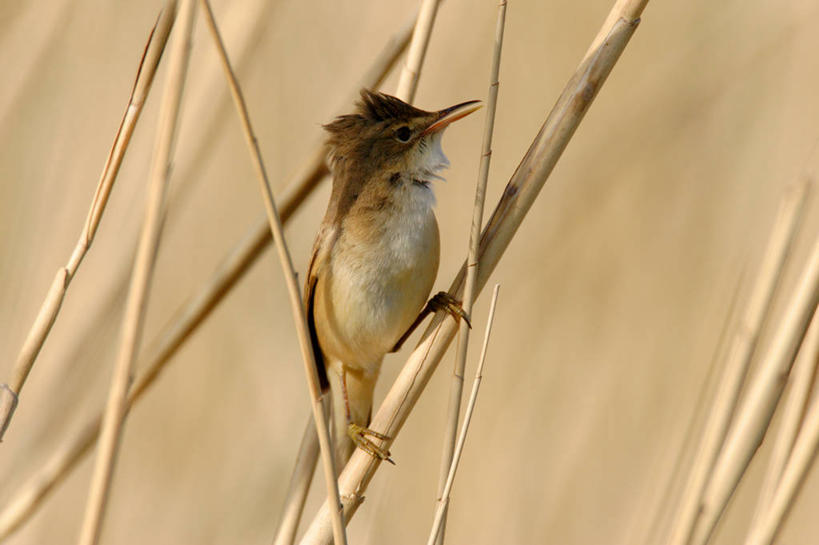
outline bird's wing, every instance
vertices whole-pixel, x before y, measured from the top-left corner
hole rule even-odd
[[[308,267],[304,291],[304,298],[305,312],[317,369],[322,390],[329,388],[329,383],[327,378],[323,354],[319,344],[315,322],[314,303],[316,287],[322,269],[334,241],[332,231],[323,223],[314,243]]]
[[[314,243],[306,277],[304,293],[305,311],[319,375],[323,389],[329,388],[329,384],[327,380],[324,359],[318,341],[315,323],[314,307],[316,286],[319,281],[329,257],[342,229],[339,218],[343,218],[355,201],[363,186],[363,179],[358,176],[351,176],[345,161],[338,159],[333,168],[333,183],[330,199],[327,210]]]

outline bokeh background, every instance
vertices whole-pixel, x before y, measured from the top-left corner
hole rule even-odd
[[[819,134],[819,4],[810,0],[691,2],[649,2],[643,21],[494,274],[502,288],[482,391],[456,484],[448,529],[449,543],[641,543],[647,533],[700,400],[719,336],[743,269],[754,273],[783,190],[819,164],[813,150]],[[267,543],[273,535],[308,406],[301,362],[278,262],[269,250],[184,347],[128,419],[102,543]],[[93,191],[123,111],[145,40],[163,2],[28,1],[0,3],[0,379],[5,379],[57,268],[65,263],[83,224]],[[238,71],[275,189],[281,190],[321,137],[320,125],[350,107],[347,96],[387,40],[417,9],[417,1],[214,1],[215,11]],[[71,286],[60,315],[23,392],[0,456],[0,505],[50,453],[103,404],[111,374],[127,276],[141,219],[164,64],[129,150],[95,243]],[[198,18],[172,177],[172,190],[144,336],[148,342],[263,214],[257,183],[211,42]],[[510,0],[487,207],[491,207],[607,14],[612,2]],[[427,538],[433,510],[453,355],[444,360],[392,450],[398,466],[381,467],[349,531],[351,543],[418,543]],[[497,3],[448,0],[439,11],[415,103],[430,110],[486,95]],[[453,165],[446,182],[436,185],[443,254],[436,290],[446,288],[465,256],[483,124],[481,113],[450,127],[443,145]],[[72,543],[78,533],[90,476],[89,456],[9,544]],[[762,447],[716,535],[716,543],[737,543],[752,513],[768,448]],[[285,229],[296,264],[302,274],[330,191],[325,181]],[[783,532],[782,543],[813,543],[818,531],[819,479],[810,477]],[[793,253],[798,266],[819,225],[819,206],[814,198]],[[412,344],[386,361],[376,397],[382,397]],[[487,312],[485,295],[475,309],[476,332],[481,332]],[[307,503],[308,518],[322,499],[321,485]],[[473,335],[470,375],[481,335]],[[792,285],[797,266],[788,268],[784,286]],[[395,91],[395,74],[382,88]]]

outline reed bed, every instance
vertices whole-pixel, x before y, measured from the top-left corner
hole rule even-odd
[[[708,92],[683,84],[668,86],[675,62],[661,55],[659,39],[675,40],[668,23],[684,16],[653,5],[640,24],[647,1],[620,0],[596,7],[581,29],[529,2],[480,5],[422,0],[408,22],[380,4],[368,7],[382,17],[347,19],[341,11],[328,19],[348,30],[325,27],[314,47],[348,48],[374,64],[357,83],[363,65],[336,67],[336,79],[354,83],[340,111],[348,111],[359,87],[384,88],[425,108],[480,96],[487,63],[466,65],[456,59],[471,47],[493,58],[484,136],[449,131],[454,177],[469,178],[468,155],[479,177],[473,208],[462,189],[441,188],[438,214],[445,240],[441,276],[472,317],[488,309],[477,297],[491,277],[505,282],[480,411],[473,414],[497,298],[496,287],[474,387],[460,434],[461,393],[470,339],[469,330],[439,312],[399,371],[387,364],[371,427],[388,435],[399,466],[381,472],[379,461],[358,450],[335,481],[326,422],[300,303],[297,272],[313,234],[327,170],[323,145],[315,145],[299,168],[287,154],[304,131],[286,124],[297,108],[275,103],[289,76],[304,70],[286,40],[269,49],[258,48],[266,23],[293,42],[293,29],[319,15],[287,4],[268,9],[256,2],[239,33],[234,12],[202,0],[198,25],[192,2],[166,3],[146,45],[126,108],[74,251],[53,281],[44,301],[24,290],[15,347],[5,351],[9,381],[0,391],[0,436],[7,428],[0,516],[0,540],[43,543],[79,530],[79,543],[145,541],[135,526],[145,526],[156,540],[295,543],[418,542],[628,542],[694,544],[744,542],[757,545],[812,535],[810,473],[819,441],[816,391],[819,281],[816,203],[808,181],[781,190],[788,165],[807,181],[816,175],[804,158],[811,139],[791,131],[809,118],[810,103],[783,100],[819,83],[806,74],[779,76],[792,87],[742,86],[749,104],[766,96],[805,108],[741,117],[751,135],[763,134],[752,123],[779,118],[793,148],[776,156],[765,139],[726,150],[731,162],[699,145],[715,138],[697,126],[719,127],[734,114],[726,98],[737,90],[708,67],[721,63],[721,49],[699,57],[697,77],[723,82]],[[168,268],[185,269],[182,247],[213,244],[207,236],[176,245],[169,225],[183,226],[201,201],[193,184],[169,192],[178,155],[185,178],[207,172],[214,141],[239,151],[232,138],[245,138],[263,194],[243,197],[268,213],[231,244],[207,249],[219,264],[190,287],[189,297],[167,318]],[[44,441],[35,430],[52,415],[42,379],[93,367],[71,360],[63,339],[70,334],[89,346],[114,340],[96,338],[106,309],[131,277],[115,362],[94,362],[93,373],[111,380],[107,409],[77,414],[74,431]],[[118,193],[135,177],[128,164],[147,162],[137,124],[155,74],[165,88],[148,187],[136,192],[148,201],[135,259],[106,263],[109,288],[88,291],[105,273],[99,261],[116,230],[100,219],[125,217]],[[775,17],[749,48],[747,67],[813,42],[799,21],[811,20],[807,9],[787,6],[777,12],[794,41],[776,42]],[[230,112],[208,101],[211,87],[182,90],[190,54],[192,79],[202,65],[220,59],[237,109],[241,132],[212,120]],[[197,394],[209,399],[202,419],[181,434],[228,434],[211,450],[163,432],[157,421],[147,435],[139,421],[196,413]],[[212,364],[243,329],[267,331],[279,341],[262,364],[247,365],[270,340],[239,343],[228,358],[238,369],[219,375]],[[315,138],[336,101],[304,80],[296,102],[312,107]],[[433,374],[455,336],[460,334],[448,404]],[[700,96],[691,113],[657,129],[667,96]],[[252,273],[275,236],[282,285]],[[504,57],[511,82],[499,96],[500,47],[507,8],[510,17]],[[677,243],[686,259],[655,273],[661,258],[642,254],[643,246],[674,256]],[[380,53],[370,35],[353,29],[369,22],[393,35]],[[206,219],[235,236],[245,210]],[[682,181],[712,180],[725,194],[697,195]],[[319,452],[323,452],[325,490],[308,493]],[[209,494],[181,494],[173,487],[206,478]],[[158,482],[146,477],[183,459],[184,468]],[[741,242],[748,290],[737,279],[736,241]],[[718,29],[727,16],[711,5],[705,29]],[[255,390],[267,409],[262,418],[245,405]],[[277,293],[267,318],[245,315]],[[324,53],[312,75],[320,82],[334,54]],[[760,156],[779,157],[778,170],[759,172]],[[428,527],[437,465],[441,465],[432,531]],[[455,226],[470,233],[468,251],[457,250]],[[575,133],[594,101],[593,130]],[[91,476],[79,464],[99,441]],[[20,240],[18,259],[31,249],[32,226]],[[259,71],[247,72],[255,56],[276,59]],[[484,198],[498,201],[489,222],[483,223]],[[94,316],[84,331],[74,324],[77,311]],[[17,90],[0,104],[26,103],[27,94]],[[230,190],[243,194],[251,180],[230,180]],[[709,367],[707,353],[714,353],[713,381],[699,380]],[[309,404],[295,362],[303,358]],[[583,272],[574,288],[567,288],[573,265]],[[761,487],[750,469],[754,462],[765,468]],[[196,393],[209,377],[215,377],[216,391]],[[633,206],[647,195],[662,196],[649,207]],[[628,436],[629,419],[649,428]],[[733,204],[755,200],[754,216]],[[589,46],[590,28],[610,12]],[[163,69],[159,62],[169,36],[172,44]],[[278,181],[285,169],[295,170],[287,186]],[[586,335],[561,341],[572,326]],[[388,75],[407,50],[400,75]],[[87,510],[81,529],[75,521],[84,502]],[[168,515],[147,517],[149,503]],[[206,471],[197,468],[202,457],[216,463]],[[191,95],[198,98],[188,118],[184,112]],[[720,327],[726,349],[713,348]],[[535,51],[533,38],[555,47]],[[640,209],[640,220],[617,215]],[[662,149],[648,160],[642,147]],[[639,314],[625,312],[645,298]],[[303,426],[308,406],[316,419]],[[716,112],[707,123],[698,112]],[[269,422],[287,422],[274,433]],[[140,416],[129,412],[142,399]]]

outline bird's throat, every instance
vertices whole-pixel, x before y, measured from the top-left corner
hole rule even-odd
[[[431,181],[438,180],[445,180],[438,172],[449,167],[450,163],[442,149],[441,142],[443,130],[424,137],[418,144],[408,167],[410,178],[414,183],[421,184],[428,189]]]

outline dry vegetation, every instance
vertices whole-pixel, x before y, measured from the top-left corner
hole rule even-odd
[[[819,295],[819,202],[792,182],[812,178],[817,170],[819,37],[813,30],[819,8],[808,1],[766,5],[697,2],[649,4],[636,35],[628,24],[604,33],[624,54],[491,278],[505,285],[495,322],[488,370],[452,496],[446,534],[451,543],[716,543],[762,543],[773,536],[795,492],[800,493],[781,531],[781,542],[810,543],[819,530],[815,516],[819,486],[809,470],[819,435],[819,399],[813,390],[819,326],[805,334]],[[101,543],[266,543],[273,537],[305,419],[310,410],[297,336],[277,255],[269,251],[243,275],[269,238],[252,166],[210,35],[198,15],[172,164],[168,202],[156,264],[150,289],[144,318],[134,317],[140,295],[125,296],[132,264],[150,270],[150,247],[134,260],[149,179],[163,173],[162,160],[150,167],[163,86],[180,71],[168,66],[173,33],[92,247],[83,261],[85,233],[71,255],[131,86],[144,39],[164,3],[156,1],[109,7],[55,0],[51,4],[0,8],[0,64],[8,68],[0,101],[0,377],[20,391],[41,334],[18,356],[49,286],[69,285],[57,320],[22,390],[17,411],[0,448],[0,526],[30,482],[61,466],[73,468],[8,543],[71,543],[79,534],[95,457],[80,457],[91,446],[117,357],[121,386],[133,359],[137,377],[128,398],[144,400],[127,417],[103,527]],[[216,1],[214,12],[244,94],[297,271],[302,273],[329,187],[308,191],[322,176],[319,124],[350,105],[350,91],[377,76],[400,49],[417,3],[256,2],[235,9]],[[587,75],[609,56],[588,46],[612,5],[604,0],[579,5],[517,0],[509,6],[486,206],[493,208],[509,178],[583,56]],[[399,466],[380,468],[358,452],[342,478],[342,502],[356,510],[354,478],[373,479],[348,533],[350,543],[417,543],[427,538],[435,501],[452,361],[446,357],[391,449]],[[415,102],[429,108],[486,96],[497,5],[452,0],[438,10]],[[443,252],[437,289],[445,289],[464,259],[481,147],[479,116],[449,131],[444,145],[454,168],[437,190]],[[404,396],[392,384],[411,351],[410,343],[385,365],[376,399]],[[546,125],[571,131],[573,102],[564,95]],[[326,496],[319,471],[304,516],[309,522]],[[375,416],[392,435],[404,422],[398,405]],[[121,323],[138,333],[144,319],[144,335],[134,355],[122,340]],[[413,95],[395,70],[382,87]],[[488,300],[477,299],[472,322],[484,325]],[[752,459],[760,431],[772,417],[772,429]],[[114,420],[106,416],[110,449],[117,442]],[[467,368],[471,371],[481,336],[474,334]],[[550,162],[548,142],[529,158]],[[491,263],[506,247],[485,243]],[[516,176],[525,197],[531,193],[524,173]],[[195,311],[218,303],[205,322]],[[790,381],[782,381],[802,343]],[[453,338],[456,328],[449,323],[438,335]],[[428,46],[413,42],[410,58]]]

